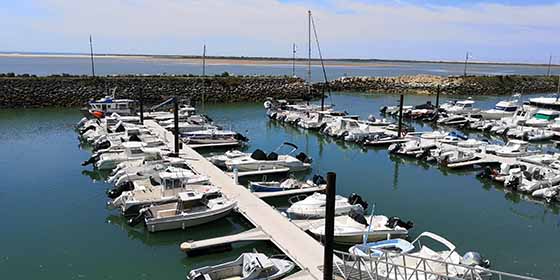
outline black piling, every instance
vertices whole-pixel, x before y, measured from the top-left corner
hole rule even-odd
[[[335,207],[336,183],[336,173],[330,171],[327,175],[326,205],[325,226],[324,256],[323,273],[323,280],[333,280],[333,265],[334,243],[334,229]]]
[[[436,106],[435,104],[436,110],[439,109],[439,101],[441,90],[441,89],[440,85],[437,86],[436,99]]]
[[[139,101],[140,119],[140,123],[143,124],[144,124],[144,118],[143,101],[143,88],[141,88],[139,94]]]
[[[178,157],[179,155],[179,111],[178,100],[176,96],[174,99],[174,151],[176,156]]]
[[[400,95],[399,112],[398,129],[398,137],[401,138],[402,136],[402,123],[403,109],[404,95]]]

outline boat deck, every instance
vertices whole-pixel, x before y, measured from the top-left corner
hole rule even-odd
[[[323,263],[323,257],[324,249],[322,245],[295,225],[265,202],[256,196],[243,186],[236,184],[232,178],[190,147],[183,144],[179,154],[185,157],[194,170],[201,174],[208,176],[210,182],[215,186],[219,186],[224,194],[228,197],[237,201],[238,211],[256,227],[266,234],[275,245],[287,255],[303,270],[307,271],[309,275],[307,279],[318,279],[322,278],[322,272],[319,268]],[[147,119],[144,124],[151,129],[166,142],[173,149],[174,142],[172,133],[166,130],[155,122]]]

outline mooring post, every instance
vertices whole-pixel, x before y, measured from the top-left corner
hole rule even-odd
[[[144,118],[143,103],[143,88],[140,88],[139,100],[140,118],[140,122],[143,126],[144,122]]]
[[[400,95],[399,112],[398,129],[398,137],[401,138],[402,134],[402,123],[403,109],[404,95]]]
[[[322,91],[321,95],[322,93],[321,102],[321,111],[324,111],[324,102],[325,90],[326,84],[323,88],[322,86]]]
[[[325,226],[324,256],[323,273],[323,280],[333,280],[333,270],[334,238],[334,229],[335,207],[336,185],[336,173],[332,172],[327,173],[326,205]]]
[[[175,97],[174,100],[174,151],[176,156],[178,157],[179,155],[179,109],[177,97]]]

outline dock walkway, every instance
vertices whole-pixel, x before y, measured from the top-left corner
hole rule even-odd
[[[234,180],[193,149],[183,144],[179,154],[183,157],[191,164],[193,169],[202,174],[208,176],[210,182],[215,185],[220,187],[223,193],[228,197],[237,201],[239,212],[256,227],[269,237],[272,242],[295,262],[300,268],[308,273],[307,279],[321,279],[323,274],[319,268],[323,263],[323,257],[324,249],[322,245],[295,225],[265,202],[256,196],[243,186],[235,184]],[[166,142],[173,151],[174,145],[173,134],[162,127],[154,121],[146,120],[145,125],[152,130]]]

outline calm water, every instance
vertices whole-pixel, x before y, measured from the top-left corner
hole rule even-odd
[[[79,164],[91,154],[80,148],[73,126],[80,118],[78,110],[66,109],[0,111],[0,169],[3,174],[0,195],[4,218],[0,233],[0,274],[6,279],[183,279],[189,269],[231,259],[241,253],[255,248],[266,253],[277,253],[271,245],[264,243],[247,243],[236,245],[232,252],[189,258],[178,250],[179,242],[241,231],[250,227],[241,218],[232,217],[214,224],[189,230],[148,234],[141,228],[127,227],[116,211],[106,210],[104,190],[111,186],[99,180]],[[557,209],[526,201],[505,192],[490,183],[477,180],[474,171],[449,171],[396,158],[390,158],[384,149],[361,150],[357,146],[339,143],[319,135],[276,124],[266,119],[261,103],[227,105],[221,104],[207,106],[205,110],[215,121],[247,134],[251,139],[248,150],[259,148],[270,151],[284,141],[294,142],[314,159],[313,172],[337,171],[337,187],[340,194],[358,193],[371,203],[375,203],[377,213],[410,219],[416,223],[412,236],[427,230],[443,235],[456,244],[460,252],[471,250],[479,251],[492,261],[492,268],[549,279],[557,279],[560,274],[557,239],[560,233],[560,216]],[[338,94],[332,97],[338,108],[366,116],[377,111],[382,104],[393,103],[396,97],[385,95]],[[490,107],[497,99],[488,97],[480,101],[482,107]],[[429,97],[413,96],[406,99],[411,103],[424,102]],[[285,201],[275,200],[274,204],[285,205]]]
[[[97,58],[95,65],[96,73],[100,75],[123,74],[192,74],[199,75],[202,71],[201,65],[187,64],[178,60],[130,58]],[[452,75],[462,75],[464,70],[463,64],[421,63],[409,63],[401,62],[397,63],[387,62],[374,67],[361,67],[327,66],[327,72],[329,79],[333,79],[344,76],[389,76],[423,74],[447,76]],[[26,73],[40,75],[45,75],[65,73],[74,74],[91,74],[90,62],[89,58],[76,57],[72,58],[23,57],[0,57],[0,73],[14,72],[20,74]],[[292,65],[207,65],[207,75],[220,74],[226,71],[239,75],[292,75]],[[469,74],[478,75],[507,75],[514,74],[543,75],[547,73],[547,67],[539,66],[491,65],[469,65],[468,70]],[[319,67],[313,67],[312,76],[312,81],[322,81],[323,77]],[[306,77],[306,66],[296,66],[296,74],[300,77]],[[553,67],[552,74],[560,73],[560,67]]]

